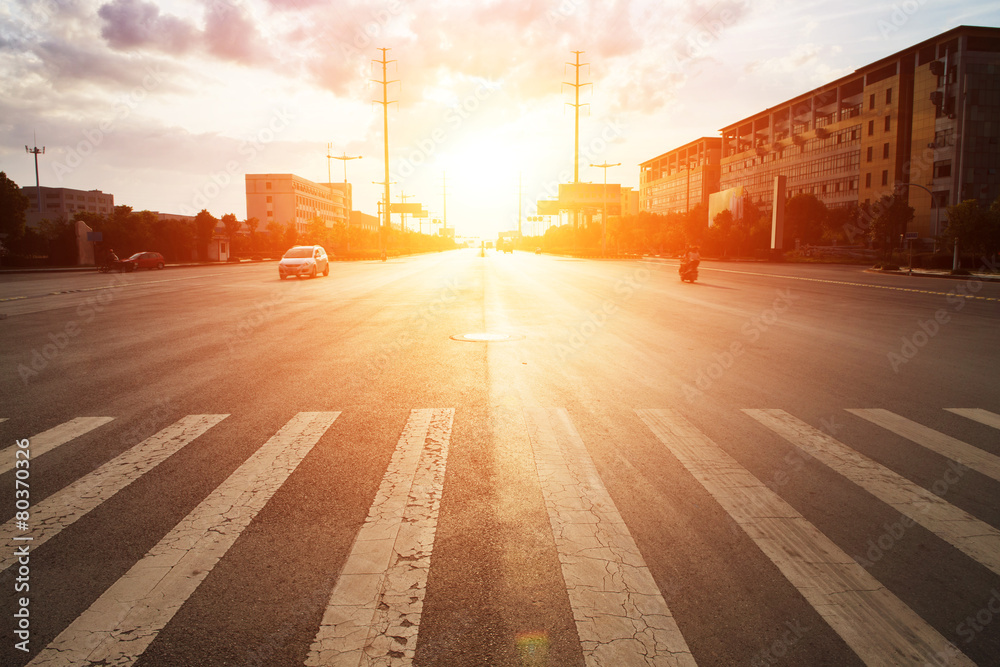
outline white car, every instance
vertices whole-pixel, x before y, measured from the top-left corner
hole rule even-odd
[[[284,280],[287,276],[307,277],[314,278],[320,271],[325,276],[329,275],[329,259],[324,249],[316,244],[308,246],[296,246],[287,251],[279,263],[278,267],[280,279]]]

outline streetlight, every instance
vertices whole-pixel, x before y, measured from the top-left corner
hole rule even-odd
[[[607,168],[611,167],[620,166],[621,163],[609,164],[605,162],[604,164],[590,164],[590,166],[604,169],[604,189],[602,203],[603,207],[602,214],[602,257],[604,257],[606,253],[606,232],[607,210],[607,175]]]
[[[934,194],[925,186],[913,183],[898,183],[896,187],[898,189],[902,187],[916,187],[921,189],[928,193],[930,197],[930,204],[933,209],[934,207]],[[935,234],[939,233],[939,210],[935,211],[934,230]],[[955,256],[953,262],[953,270],[957,269],[958,255],[958,242],[956,237],[955,246]],[[937,242],[935,238],[935,245],[934,247],[935,253],[937,248]],[[910,270],[912,273],[912,258],[910,264]],[[911,246],[911,259],[912,257],[912,244]]]
[[[360,159],[364,156],[347,156],[345,151],[342,156],[333,156],[329,154],[333,144],[328,143],[328,153],[326,157],[328,158],[328,181],[330,184],[330,188],[332,192],[332,178],[330,175],[330,159],[337,159],[343,162],[344,170],[344,191],[345,199],[346,201],[348,188],[347,171],[347,160]],[[346,205],[346,221],[349,228],[350,226],[350,213],[351,205]]]

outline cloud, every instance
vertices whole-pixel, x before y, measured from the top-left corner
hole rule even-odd
[[[199,36],[197,30],[192,24],[174,16],[162,15],[157,5],[139,0],[114,0],[98,9],[98,16],[105,22],[100,33],[111,47],[121,50],[128,50],[140,48],[151,48],[177,55],[188,52],[196,43]]]

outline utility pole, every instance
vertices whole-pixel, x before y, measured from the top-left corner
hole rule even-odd
[[[580,67],[585,66],[589,67],[589,63],[580,63],[580,54],[585,51],[572,51],[575,55],[575,63],[566,62],[566,65],[574,66],[575,70],[575,83],[563,82],[563,85],[569,85],[574,87],[575,91],[575,103],[565,103],[575,108],[574,174],[574,178],[573,183],[579,183],[579,111],[581,106],[589,106],[589,104],[581,104],[579,101],[579,93],[582,86],[593,85],[590,83],[580,83]],[[578,226],[579,211],[574,209],[574,227]]]
[[[44,145],[40,150],[36,145],[30,150],[26,144],[25,148],[27,153],[34,155],[35,170],[36,176],[36,188],[37,204],[40,217],[42,213],[42,200],[40,188],[38,165],[38,155],[46,153]],[[35,142],[37,145],[37,139],[35,136]]]
[[[373,59],[372,62],[382,64],[382,80],[370,80],[383,86],[383,97],[381,101],[377,100],[372,101],[383,105],[384,155],[384,223],[380,229],[379,240],[381,253],[384,260],[386,251],[385,245],[384,230],[391,220],[390,215],[389,154],[388,124],[387,119],[388,105],[398,101],[389,101],[387,97],[387,88],[390,83],[397,83],[399,80],[387,81],[387,65],[396,61],[386,59],[387,52],[390,48],[381,47],[377,48],[382,52],[382,60]]]
[[[592,164],[589,166],[601,168],[604,170],[604,190],[602,200],[602,257],[604,257],[606,253],[606,237],[607,215],[607,168],[611,167],[620,166],[621,163],[609,164],[606,162],[602,164]]]

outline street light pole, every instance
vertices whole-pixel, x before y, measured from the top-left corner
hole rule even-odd
[[[344,188],[345,202],[348,194],[347,165],[347,160],[360,159],[364,156],[347,156],[346,152],[341,156],[330,156],[329,151],[332,145],[328,143],[328,179],[330,179],[329,170],[329,159],[337,159],[343,162],[344,170]],[[346,221],[349,228],[350,226],[350,213],[351,205],[346,205]],[[330,185],[332,191],[332,181]]]
[[[621,163],[610,164],[606,162],[600,165],[592,164],[589,166],[601,168],[604,170],[604,189],[602,201],[602,257],[606,256],[606,234],[607,212],[607,168],[611,167],[620,166]]]
[[[40,150],[37,145],[30,149],[26,145],[25,148],[27,153],[34,155],[34,159],[36,178],[36,190],[38,211],[40,216],[42,215],[42,200],[40,188],[38,165],[38,155],[46,153],[44,145]]]

